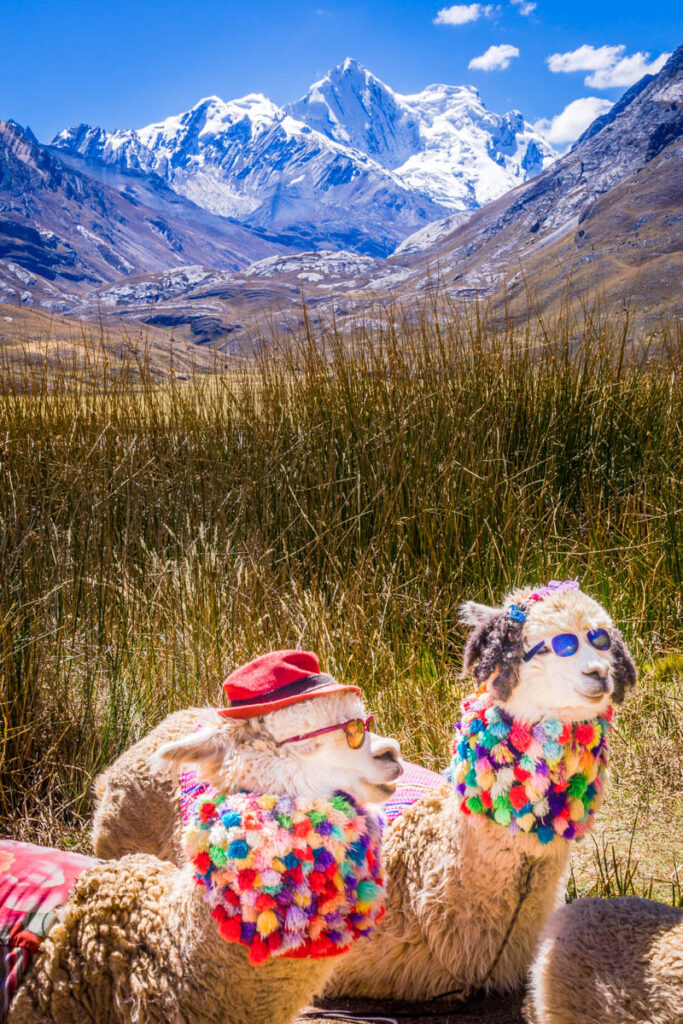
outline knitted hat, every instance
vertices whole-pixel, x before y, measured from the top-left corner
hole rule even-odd
[[[224,717],[241,719],[260,716],[289,705],[315,697],[342,691],[361,692],[358,686],[340,684],[329,674],[321,673],[317,656],[312,652],[293,650],[282,650],[267,653],[237,669],[226,678],[223,685],[228,702],[228,708],[218,710],[218,714]]]

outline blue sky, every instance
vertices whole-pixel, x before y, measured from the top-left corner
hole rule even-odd
[[[488,108],[500,112],[517,107],[531,122],[539,121],[561,149],[579,122],[614,101],[644,68],[683,42],[683,7],[665,0],[574,0],[562,3],[546,0],[454,5],[447,2],[368,0],[251,0],[247,3],[203,0],[0,0],[0,35],[3,51],[0,79],[0,116],[29,125],[43,142],[67,125],[84,122],[105,127],[138,127],[187,109],[203,96],[216,94],[226,99],[261,91],[279,104],[298,98],[316,78],[349,55],[356,58],[398,92],[415,92],[434,82],[477,85]]]

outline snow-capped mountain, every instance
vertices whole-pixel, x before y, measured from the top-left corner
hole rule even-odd
[[[349,58],[312,86],[303,98],[285,108],[294,117],[337,142],[358,149],[395,174],[410,189],[423,194],[451,210],[474,209],[502,195],[511,188],[544,170],[557,156],[549,145],[515,110],[502,115],[487,111],[476,88],[469,86],[431,85],[418,94],[402,95],[394,92],[359,63]]]
[[[228,102],[215,97],[204,99],[188,111],[141,129],[106,130],[82,125],[60,131],[51,145],[96,165],[139,170],[160,177],[177,192],[214,213],[234,218],[247,225],[297,237],[305,248],[343,248],[371,255],[386,255],[405,237],[453,211],[472,210],[535,174],[554,158],[554,153],[516,111],[501,116],[486,110],[475,88],[434,85],[411,97],[397,94],[355,61],[348,59],[311,87],[305,97],[283,109],[259,93]]]

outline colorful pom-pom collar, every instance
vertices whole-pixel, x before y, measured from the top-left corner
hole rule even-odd
[[[610,706],[605,716],[578,723],[565,723],[552,719],[529,725],[519,722],[498,706],[490,692],[467,697],[462,704],[462,720],[457,724],[452,761],[445,774],[462,797],[461,808],[464,813],[484,815],[515,833],[535,834],[544,846],[557,838],[578,839],[590,829],[602,799],[607,759],[607,738],[613,711]]]
[[[328,801],[240,792],[240,794],[201,793],[188,807],[184,838],[186,853],[196,869],[196,882],[207,890],[206,897],[223,939],[246,946],[251,964],[257,965],[271,956],[324,958],[345,952],[357,938],[369,936],[384,913],[384,891],[380,860],[380,823],[344,792],[338,792]]]

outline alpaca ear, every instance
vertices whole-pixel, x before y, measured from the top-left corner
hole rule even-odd
[[[228,738],[225,726],[211,726],[195,732],[178,740],[169,742],[158,749],[149,761],[153,769],[162,770],[170,764],[175,767],[182,763],[194,763],[202,766],[203,773],[218,770],[222,765],[226,752],[232,745],[232,740]]]
[[[610,629],[611,647],[612,676],[614,685],[613,702],[620,705],[624,700],[627,692],[633,688],[637,681],[637,672],[635,664],[629,650],[624,642],[620,632],[616,629]]]
[[[522,630],[518,623],[511,623],[507,612],[496,609],[486,609],[493,613],[476,626],[466,641],[462,677],[473,673],[479,683],[487,683],[488,687],[502,700],[507,700],[518,682],[517,667],[523,655]]]
[[[458,609],[460,621],[471,626],[481,626],[500,615],[502,610],[472,601],[466,601],[461,604]]]

